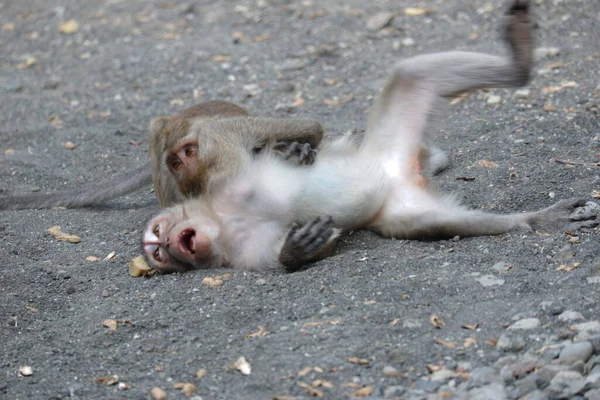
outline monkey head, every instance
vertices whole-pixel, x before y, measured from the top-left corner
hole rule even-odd
[[[201,201],[193,201],[172,207],[151,220],[144,231],[142,243],[144,255],[151,266],[161,272],[171,272],[184,271],[192,269],[203,269],[221,266],[226,263],[225,253],[220,244],[220,238],[223,228],[218,216],[213,212],[207,204]]]

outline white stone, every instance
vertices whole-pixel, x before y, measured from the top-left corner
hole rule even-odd
[[[537,318],[526,318],[515,322],[515,323],[510,325],[508,329],[511,330],[525,330],[534,329],[540,326],[541,324],[540,320]]]

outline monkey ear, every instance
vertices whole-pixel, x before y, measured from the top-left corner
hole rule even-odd
[[[151,148],[158,150],[162,149],[166,139],[166,135],[164,131],[168,123],[172,121],[172,117],[166,116],[159,116],[151,119],[148,128],[148,134],[147,138]]]

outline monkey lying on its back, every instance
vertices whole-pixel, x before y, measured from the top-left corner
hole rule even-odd
[[[176,204],[187,198],[207,193],[215,183],[233,174],[256,158],[268,154],[280,154],[286,159],[296,155],[298,163],[308,165],[314,161],[315,150],[322,140],[323,130],[318,122],[306,119],[288,120],[250,117],[246,111],[237,105],[223,101],[207,101],[191,107],[172,117],[160,117],[152,119],[148,132],[150,163],[131,172],[127,176],[80,189],[46,194],[0,197],[0,210],[13,209],[48,208],[57,206],[78,207],[93,205],[127,194],[153,183],[161,208]],[[246,121],[247,128],[243,131],[236,129],[240,120]]]
[[[514,0],[510,8],[505,37],[512,52],[511,57],[500,57],[477,53],[453,52],[424,55],[403,61],[396,68],[372,110],[364,141],[359,148],[342,140],[324,146],[312,167],[300,168],[267,156],[222,184],[208,196],[188,201],[165,211],[150,221],[144,233],[143,241],[144,253],[152,266],[162,271],[183,270],[193,268],[228,267],[251,270],[264,270],[282,264],[291,270],[326,256],[341,229],[365,228],[386,236],[409,239],[432,239],[500,234],[518,229],[531,229],[556,231],[564,228],[575,229],[599,225],[595,215],[585,208],[582,200],[563,201],[541,211],[519,214],[499,215],[465,209],[434,193],[421,167],[426,160],[424,129],[437,100],[479,87],[521,86],[527,83],[531,67],[532,40],[527,1]],[[289,229],[297,221],[304,225]],[[241,122],[237,129],[249,129]]]

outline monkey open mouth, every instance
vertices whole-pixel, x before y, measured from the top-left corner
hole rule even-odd
[[[178,250],[184,255],[191,259],[195,259],[196,247],[196,233],[195,229],[189,228],[183,231],[179,236],[178,243]]]

